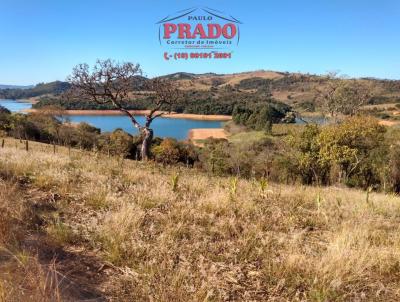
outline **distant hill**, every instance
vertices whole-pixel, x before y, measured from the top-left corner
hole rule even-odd
[[[230,74],[203,74],[177,73],[165,76],[180,82],[180,87],[185,90],[206,91],[212,90],[213,94],[218,94],[222,91],[227,90],[260,94],[267,95],[275,99],[300,108],[309,106],[315,100],[317,89],[326,85],[326,77],[318,75],[295,73],[259,70],[254,71]],[[375,91],[375,96],[371,100],[370,104],[400,103],[400,80],[390,80],[370,78],[363,78],[359,81],[367,81],[371,83]]]
[[[0,90],[0,98],[9,99],[20,99],[36,97],[46,95],[58,95],[69,89],[70,85],[69,83],[60,81],[53,81],[55,82],[44,83],[40,83],[30,88],[8,88]]]
[[[192,73],[182,72],[179,72],[175,73],[162,76],[159,77],[173,80],[190,80],[199,78],[203,77],[207,77],[220,76],[219,74],[211,73],[198,74]]]
[[[315,111],[315,101],[318,89],[327,84],[326,77],[318,75],[295,73],[260,70],[255,71],[227,74],[205,73],[199,74],[184,72],[179,72],[159,77],[176,81],[181,89],[187,92],[183,105],[175,109],[180,112],[208,114],[230,114],[234,104],[246,102],[253,103],[270,99],[276,100],[290,105],[297,111]],[[99,106],[82,101],[74,104],[66,103],[57,97],[71,86],[66,82],[56,81],[48,83],[42,83],[30,88],[0,89],[0,98],[19,99],[34,98],[39,101],[37,108],[47,105],[60,105],[69,109],[110,109],[106,106]],[[363,78],[358,81],[371,82],[376,95],[370,100],[369,105],[400,103],[400,80],[389,80],[370,78]],[[132,89],[142,90],[148,78],[137,76],[132,82]],[[150,101],[142,98],[129,105],[133,109],[143,109],[148,108]]]
[[[0,84],[0,89],[28,89],[34,87],[34,85],[24,85],[26,86],[20,85],[12,85]]]

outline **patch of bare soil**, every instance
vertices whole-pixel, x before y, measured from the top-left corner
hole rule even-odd
[[[390,126],[395,126],[400,124],[400,122],[387,120],[383,120],[379,121],[379,124],[382,125],[392,127]]]
[[[216,129],[191,129],[189,132],[188,138],[191,140],[203,140],[209,138],[221,138],[226,139],[227,135],[224,129],[220,128]]]

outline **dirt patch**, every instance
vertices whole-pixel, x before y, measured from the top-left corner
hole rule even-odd
[[[384,120],[382,120],[378,122],[380,123],[378,124],[391,127],[392,126],[400,125],[400,122],[394,121]]]
[[[384,103],[386,104],[382,104],[366,105],[362,107],[365,109],[370,109],[368,110],[374,109],[387,110],[396,106],[398,104],[396,103]]]
[[[191,140],[203,140],[209,138],[220,138],[225,139],[227,138],[227,134],[224,129],[220,128],[216,129],[192,129],[189,131],[188,138]]]

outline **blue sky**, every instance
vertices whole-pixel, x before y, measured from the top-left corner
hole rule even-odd
[[[74,65],[83,62],[92,63],[98,58],[111,58],[121,61],[139,62],[148,77],[181,71],[198,73],[207,72],[228,73],[261,69],[322,74],[330,70],[338,70],[350,76],[369,76],[383,78],[400,79],[400,0],[319,0],[289,0],[271,1],[265,0],[229,1],[223,0],[171,1],[153,0],[146,1],[126,0],[122,1],[42,0],[0,0],[0,84],[31,84],[56,80],[64,80]],[[164,61],[163,56],[164,49],[158,43],[158,27],[155,23],[169,14],[193,6],[206,6],[227,12],[242,21],[240,45],[235,49],[232,60],[192,61]]]

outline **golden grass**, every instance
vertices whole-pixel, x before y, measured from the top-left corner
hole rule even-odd
[[[225,130],[221,128],[222,129],[203,129],[197,128],[199,129],[192,129],[189,131],[188,138],[191,140],[204,140],[208,138],[227,138],[227,134]]]
[[[14,243],[21,240],[21,235],[20,224],[23,224],[24,217],[25,211],[24,203],[22,201],[22,197],[16,185],[11,183],[0,181],[0,247],[10,243]]]
[[[0,302],[13,301],[61,301],[59,289],[59,276],[54,262],[44,266],[39,262],[37,256],[27,251],[23,247],[23,243],[28,233],[28,227],[36,218],[30,208],[18,184],[12,180],[12,174],[6,174],[12,171],[8,170],[1,170],[0,185]],[[11,180],[3,180],[3,178],[11,178]]]
[[[222,76],[208,75],[202,75],[196,78],[192,79],[185,79],[177,80],[179,87],[184,90],[188,90],[192,89],[205,91],[210,89],[213,85],[213,80],[218,79],[216,80],[222,81],[221,88],[227,85],[231,85],[233,86],[240,83],[242,80],[251,78],[256,77],[267,79],[278,79],[283,77],[283,75],[277,72],[260,70],[259,71],[255,71],[239,73],[220,75]]]
[[[62,278],[57,271],[54,262],[47,266],[41,265],[36,257],[22,253],[13,253],[8,251],[12,259],[8,260],[7,263],[0,266],[0,302],[17,302],[21,301],[44,302],[59,302],[64,301],[61,297],[59,286]]]
[[[230,74],[222,76],[221,78],[224,79],[225,83],[220,86],[232,85],[233,86],[240,83],[242,80],[251,78],[256,77],[262,78],[265,79],[278,79],[283,77],[283,75],[273,71],[269,71],[259,70],[261,71],[244,72],[242,73]]]
[[[90,153],[74,153],[71,157],[65,152],[55,155],[34,149],[28,152],[11,147],[0,149],[0,171],[29,178],[33,186],[59,193],[62,199],[62,223],[89,248],[125,272],[119,277],[121,286],[117,297],[119,301],[398,301],[400,297],[400,197],[376,193],[366,195],[364,191],[333,187],[324,188],[270,184],[258,181],[209,176],[192,170],[181,169],[177,178],[177,170],[150,163],[123,161],[95,156]]]

